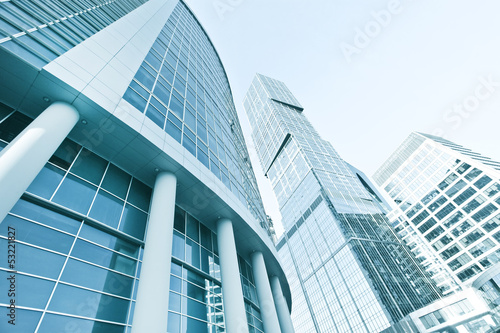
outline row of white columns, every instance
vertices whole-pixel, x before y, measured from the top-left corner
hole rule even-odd
[[[157,175],[152,197],[141,272],[131,333],[165,333],[167,329],[170,272],[177,177],[169,172],[162,172]],[[56,102],[51,105],[39,116],[6,147],[0,153],[0,222],[3,220],[79,120],[79,112],[72,106],[63,102]],[[236,247],[232,222],[227,219],[220,219],[217,223],[217,238],[219,246],[220,265],[226,333],[248,333],[248,326],[239,270]],[[265,333],[294,333],[288,308],[278,277],[274,276],[269,280],[262,252],[254,252],[251,257],[253,271]]]

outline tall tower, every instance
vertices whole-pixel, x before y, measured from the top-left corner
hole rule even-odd
[[[291,284],[294,307],[291,317],[298,332],[377,332],[400,320],[407,314],[440,297],[439,293],[419,268],[413,258],[389,226],[381,200],[363,176],[341,159],[330,143],[322,139],[303,114],[304,109],[282,82],[257,74],[244,100],[244,106],[252,127],[252,136],[264,173],[268,177],[278,201],[286,231],[276,246]]]
[[[411,133],[407,138],[374,174],[375,181],[386,191],[397,207],[389,215],[393,225],[405,243],[409,244],[415,254],[443,292],[447,294],[469,287],[478,275],[500,261],[500,194],[500,163],[459,145],[442,138],[420,133]]]
[[[0,279],[10,279],[14,294],[0,298],[0,332],[164,333],[169,332],[293,332],[289,312],[291,305],[290,289],[272,240],[272,229],[263,208],[239,123],[225,70],[211,41],[193,13],[182,0],[153,0],[73,1],[48,0],[44,1],[1,1],[0,9],[0,247],[15,249],[15,256],[0,260]]]

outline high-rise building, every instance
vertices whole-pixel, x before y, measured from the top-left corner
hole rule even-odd
[[[500,163],[447,140],[437,137],[420,133],[412,133],[381,166],[374,175],[374,179],[378,185],[386,191],[396,207],[389,215],[392,224],[401,237],[406,242],[441,289],[446,294],[467,288],[472,284],[476,275],[500,261],[500,215],[498,211],[500,207]]]
[[[321,138],[303,114],[303,108],[289,90],[282,82],[257,74],[244,100],[244,104],[252,129],[252,136],[264,173],[268,177],[278,201],[285,231],[277,245],[278,252],[283,262],[287,276],[291,284],[293,304],[292,319],[296,330],[300,332],[378,332],[398,321],[409,313],[440,297],[439,293],[395,234],[388,223],[382,201],[363,174],[359,173],[342,159],[329,143]]]
[[[289,312],[291,305],[290,289],[272,240],[273,234],[258,191],[224,68],[210,39],[190,9],[180,0],[44,1],[0,1],[0,216],[1,278],[0,315],[0,332],[164,333],[169,332],[293,332]],[[7,278],[12,292],[7,291]]]

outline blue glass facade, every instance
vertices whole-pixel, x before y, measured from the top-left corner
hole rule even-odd
[[[322,139],[303,114],[303,108],[282,82],[257,74],[244,100],[244,105],[252,127],[252,135],[263,170],[267,175],[277,198],[286,232],[276,245],[292,287],[292,296],[294,303],[292,318],[295,328],[301,332],[377,332],[388,327],[413,311],[439,298],[440,294],[425,273],[419,267],[407,248],[403,245],[391,229],[380,199],[359,174],[341,158],[329,142]]]
[[[167,133],[181,144],[220,180],[244,205],[248,207],[258,221],[269,230],[252,168],[247,157],[248,153],[238,119],[227,78],[217,53],[206,34],[196,19],[184,3],[179,2],[152,47],[130,85],[123,98],[148,117]]]
[[[148,0],[127,0],[105,1],[92,0],[76,1],[8,1],[2,1],[0,8],[0,47],[5,49],[17,55],[37,68],[42,67],[84,40],[88,38],[146,2]]]
[[[0,226],[0,246],[7,249],[9,227],[16,229],[17,263],[17,288],[22,291],[17,300],[17,314],[22,321],[15,332],[63,332],[67,329],[93,333],[128,332],[131,327],[140,271],[144,237],[151,196],[151,188],[108,161],[70,140],[66,139]],[[217,235],[202,223],[179,207],[175,211],[168,320],[170,332],[225,332]],[[264,332],[251,265],[240,256],[239,265],[248,322],[250,332]],[[31,122],[30,118],[3,105],[0,109],[0,151]],[[8,300],[7,293],[3,293],[0,298],[0,315],[6,317]],[[0,265],[0,278],[7,279],[9,268],[5,260]],[[11,329],[3,319],[0,324],[1,331]]]

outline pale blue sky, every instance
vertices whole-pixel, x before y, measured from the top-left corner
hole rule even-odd
[[[500,161],[499,134],[500,114],[500,2],[493,0],[472,1],[458,0],[373,0],[369,1],[351,0],[308,1],[302,0],[186,0],[209,35],[219,53],[228,74],[235,102],[246,137],[247,143],[253,150],[248,122],[242,106],[242,100],[256,71],[284,82],[305,108],[304,112],[323,138],[330,141],[344,159],[370,176],[402,141],[413,131],[443,133],[444,137]],[[252,162],[257,174],[266,209],[275,222],[281,220],[276,202],[268,182],[262,175],[255,152],[251,151]]]

